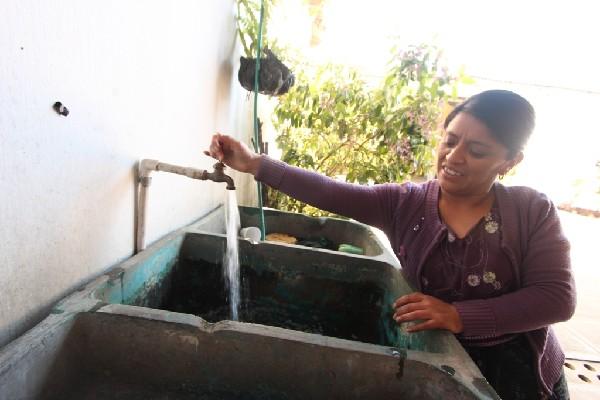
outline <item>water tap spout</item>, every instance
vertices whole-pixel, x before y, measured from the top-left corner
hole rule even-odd
[[[213,166],[214,170],[213,172],[204,171],[206,172],[203,175],[202,179],[206,179],[211,180],[215,182],[227,182],[226,189],[229,190],[235,190],[234,182],[232,178],[224,173],[225,166],[222,162],[218,162]]]

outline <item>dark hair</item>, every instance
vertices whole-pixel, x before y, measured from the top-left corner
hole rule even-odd
[[[486,125],[495,139],[509,150],[509,158],[513,157],[523,149],[535,125],[535,112],[531,104],[524,98],[513,92],[505,90],[488,90],[472,96],[457,106],[445,119],[444,128],[446,129],[451,121],[461,112],[468,113]]]

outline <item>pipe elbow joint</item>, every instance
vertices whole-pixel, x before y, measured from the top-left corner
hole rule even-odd
[[[143,159],[139,162],[138,171],[138,172],[140,179],[149,177],[151,172],[158,169],[157,168],[159,161],[157,160],[147,159]]]

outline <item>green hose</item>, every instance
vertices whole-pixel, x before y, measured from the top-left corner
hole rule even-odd
[[[258,33],[257,50],[254,83],[254,111],[253,115],[254,123],[254,149],[257,154],[260,150],[259,145],[260,145],[259,138],[259,128],[257,112],[259,81],[260,60],[262,43],[262,35],[264,15],[264,0],[261,0],[260,16]],[[265,223],[262,196],[262,186],[260,182],[257,182],[258,198],[258,203],[260,211],[260,220],[261,240],[265,241]]]

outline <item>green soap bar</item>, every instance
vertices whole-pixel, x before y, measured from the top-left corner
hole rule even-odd
[[[340,244],[338,250],[338,251],[343,252],[360,255],[364,254],[364,250],[362,248],[348,244]]]

